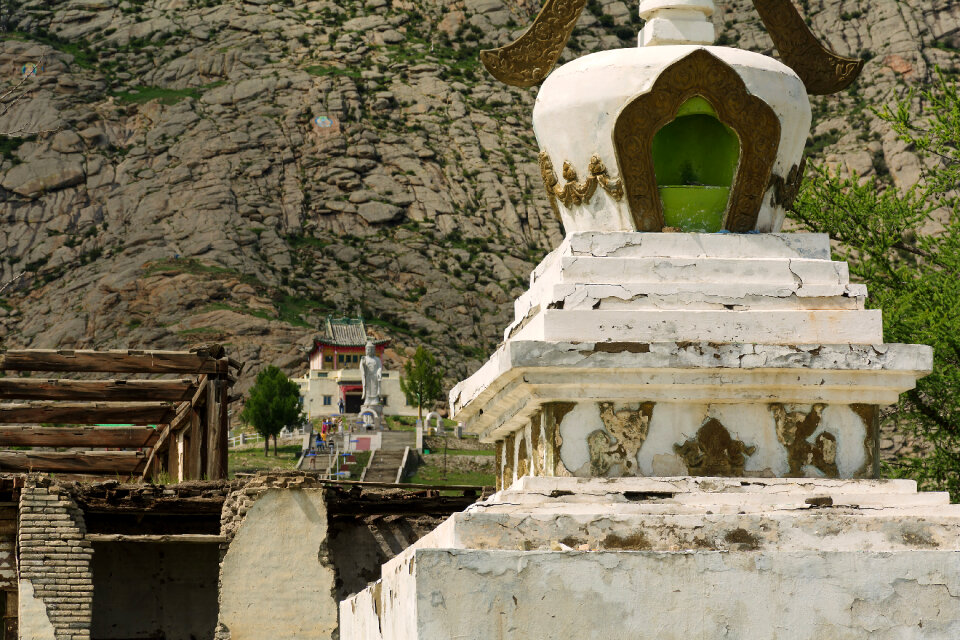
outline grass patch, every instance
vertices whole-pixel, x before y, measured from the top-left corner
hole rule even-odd
[[[479,450],[459,449],[451,449],[446,449],[446,454],[449,456],[459,455],[470,456],[492,456],[496,453],[494,450],[484,449]],[[425,455],[430,457],[440,459],[439,463],[442,467],[442,458],[444,454],[444,449],[441,447],[434,449],[430,449],[430,453]],[[431,464],[437,464],[437,461],[432,461]]]
[[[0,156],[15,163],[19,163],[19,158],[13,154],[25,142],[34,138],[34,136],[14,137],[4,135],[0,135]]]
[[[287,235],[287,241],[290,247],[294,249],[310,248],[323,249],[332,244],[330,241],[323,240],[314,237],[295,234]]]
[[[198,99],[202,94],[202,90],[194,88],[182,89],[167,89],[159,87],[147,86],[136,86],[135,92],[131,91],[118,92],[114,94],[122,103],[133,103],[140,104],[156,100],[161,104],[168,105],[172,105],[177,103],[186,98],[191,98]]]
[[[9,312],[13,310],[15,308],[11,306],[11,305],[7,303],[5,299],[0,298],[0,308],[1,308]]]
[[[73,56],[75,63],[80,67],[90,69],[94,68],[98,58],[96,52],[92,50],[87,42],[83,40],[72,42],[63,40],[54,35],[44,31],[39,31],[35,33],[12,31],[4,34],[4,39],[23,41],[31,41],[45,44],[63,53]]]
[[[444,474],[442,459],[439,466],[431,464],[421,465],[413,476],[405,481],[412,484],[451,485],[465,485],[494,487],[496,482],[495,474],[476,471],[458,471],[450,469]]]
[[[298,460],[301,449],[300,445],[283,445],[277,447],[278,456],[273,455],[272,441],[269,455],[265,457],[262,446],[245,449],[229,449],[228,454],[228,462],[229,474],[232,479],[237,472],[248,473],[253,473],[257,471],[268,471],[276,468],[293,470]]]
[[[313,326],[301,318],[301,314],[316,310],[324,310],[333,311],[329,307],[312,299],[293,296],[286,293],[276,305],[279,319],[294,326],[309,327]]]
[[[385,416],[388,429],[399,431],[414,431],[416,427],[416,422],[417,418],[414,416]],[[443,419],[444,426],[449,429],[456,427],[457,423],[455,420]],[[372,321],[364,320],[368,324],[372,324]],[[431,426],[435,423],[432,420]],[[428,412],[425,409],[425,414]]]
[[[193,258],[185,259],[166,259],[144,264],[143,268],[145,275],[149,275],[160,272],[179,273],[188,273],[196,275],[215,274],[237,275],[237,272],[227,268],[211,265],[206,265]]]
[[[272,320],[276,319],[273,315],[263,310],[258,310],[243,306],[232,305],[220,302],[216,302],[206,305],[200,312],[204,313],[217,310],[226,310],[267,320]]]
[[[212,327],[198,327],[196,328],[186,329],[177,331],[177,334],[182,336],[202,334],[211,334],[222,333],[224,330]]]
[[[359,71],[334,67],[329,67],[321,65],[314,65],[303,68],[308,74],[316,76],[344,76],[356,79],[361,79],[361,74]]]

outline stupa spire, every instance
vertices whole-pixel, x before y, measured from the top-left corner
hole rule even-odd
[[[714,0],[640,0],[639,15],[646,23],[640,34],[639,41],[640,46],[688,44],[713,45],[715,40],[715,30],[710,18],[714,11]]]

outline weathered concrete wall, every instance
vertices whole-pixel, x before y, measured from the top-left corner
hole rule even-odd
[[[89,640],[93,586],[90,565],[93,551],[90,543],[85,540],[85,526],[82,512],[68,495],[59,491],[56,487],[26,486],[21,493],[19,522],[20,574],[19,630],[21,638],[33,640]]]
[[[365,588],[368,584],[380,578],[381,566],[431,531],[443,521],[443,517],[431,515],[395,515],[381,516],[377,515],[364,517],[333,517],[329,523],[328,554],[336,573],[336,600],[339,601]]]
[[[335,585],[334,569],[326,561],[327,512],[322,489],[281,490],[268,489],[248,508],[222,561],[218,638],[228,637],[232,640],[262,640],[266,638],[282,638],[286,640],[315,640],[333,638],[337,628],[337,603],[333,596]]]
[[[419,549],[385,573],[384,582],[343,603],[342,640],[433,640],[441,638],[468,638],[475,640],[578,637],[587,640],[632,640],[640,636],[668,640],[827,638],[847,640],[954,640],[960,636],[960,553],[935,551],[885,553],[781,552],[738,554],[715,552],[540,552]]]
[[[94,552],[92,565],[94,588],[91,636],[97,640],[152,640],[160,637],[166,640],[208,640],[213,637],[217,620],[219,564],[219,546],[215,544],[151,543],[110,542],[93,544]]]

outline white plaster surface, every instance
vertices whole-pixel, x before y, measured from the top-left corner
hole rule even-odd
[[[516,340],[557,342],[590,341],[636,342],[701,341],[729,343],[788,344],[848,343],[869,345],[882,344],[882,311],[876,310],[835,311],[753,310],[736,312],[703,310],[563,310],[542,310],[513,336]]]
[[[55,630],[47,614],[46,607],[42,601],[35,596],[32,581],[23,578],[19,583],[18,619],[19,638],[26,640],[56,640]]]
[[[953,640],[960,636],[960,505],[950,505],[946,494],[917,494],[915,482],[899,480],[692,478],[527,478],[456,515],[383,566],[380,581],[341,604],[341,639],[352,640],[563,638],[751,639],[837,638],[847,640]]]
[[[558,254],[589,257],[612,257],[741,258],[745,257],[830,260],[830,243],[827,234],[809,233],[717,234],[695,233],[662,233],[585,231],[569,234],[557,250]]]
[[[785,177],[792,166],[799,164],[811,122],[810,106],[804,85],[793,71],[772,57],[733,48],[695,45],[673,45],[610,50],[581,57],[558,68],[546,79],[539,92],[533,114],[534,126],[540,148],[548,153],[557,169],[568,161],[582,178],[589,175],[588,166],[592,155],[597,154],[616,179],[621,173],[614,146],[613,130],[621,110],[635,98],[649,91],[662,71],[678,60],[701,48],[730,65],[744,81],[749,92],[769,104],[781,121],[781,135],[774,173]],[[567,234],[582,231],[635,231],[626,197],[617,202],[601,189],[588,203],[568,209],[558,204]],[[767,196],[761,209],[756,229],[764,232],[779,231],[786,211],[781,207],[774,207]],[[689,36],[706,37],[690,31]]]
[[[893,554],[864,552],[764,552],[744,555],[719,552],[540,552],[423,549],[407,556],[405,566],[381,586],[377,604],[369,597],[346,600],[342,606],[342,640],[468,638],[475,640],[517,638],[567,638],[574,629],[577,637],[601,640],[653,637],[663,640],[731,638],[829,638],[885,640],[953,640],[960,636],[960,553],[917,550]]]
[[[337,628],[336,605],[331,597],[335,580],[333,568],[321,562],[321,548],[326,544],[327,521],[322,489],[270,490],[259,497],[247,513],[222,562],[221,579],[220,623],[230,630],[232,640],[263,640],[268,637],[289,640],[315,640],[332,638]]]
[[[684,343],[635,343],[613,344],[508,341],[479,371],[450,391],[451,411],[467,430],[492,440],[520,428],[541,403],[555,401],[670,402],[704,404],[760,402],[847,404],[891,404],[932,368],[932,349],[921,345],[780,345]]]

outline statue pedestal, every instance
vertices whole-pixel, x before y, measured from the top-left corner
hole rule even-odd
[[[373,421],[372,426],[378,429],[384,429],[383,412],[383,404],[363,404],[361,407],[358,415],[360,420],[363,420],[364,413],[373,413]]]

